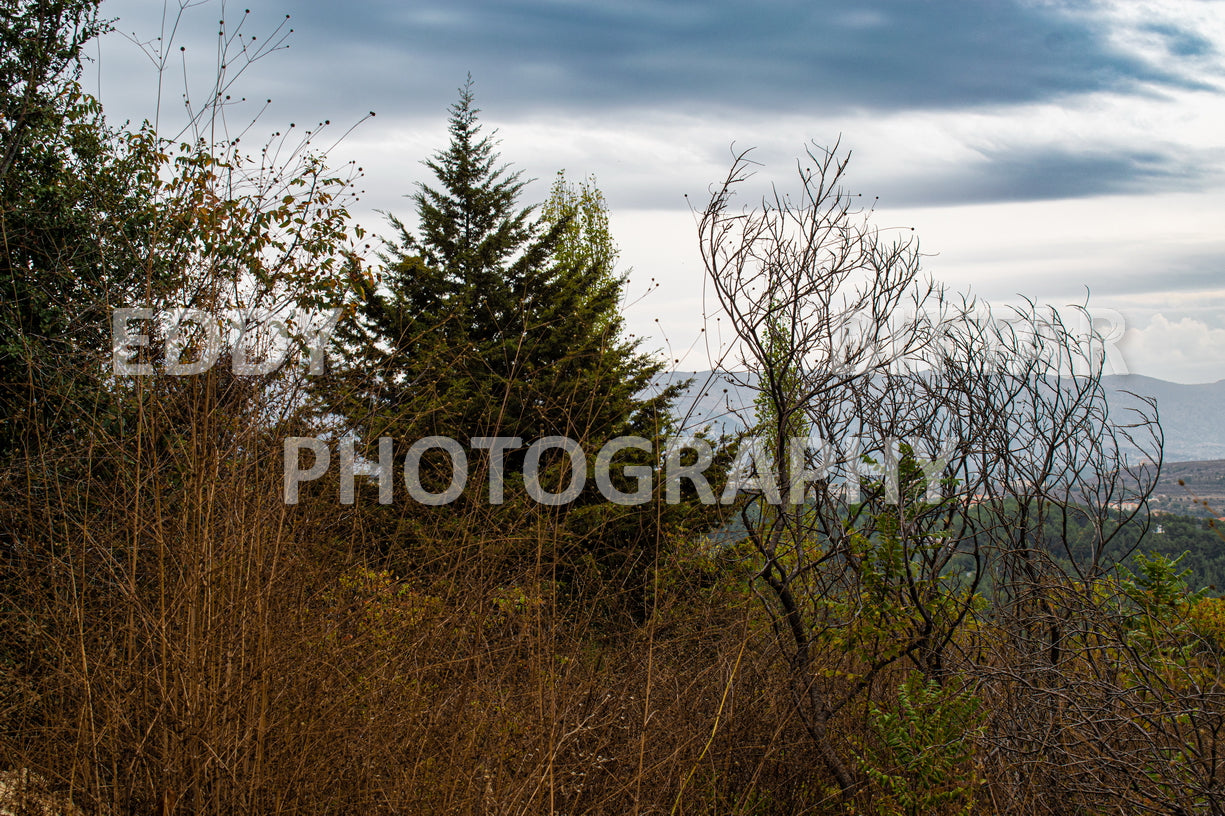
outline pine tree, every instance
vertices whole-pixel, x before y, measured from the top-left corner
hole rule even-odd
[[[398,437],[425,431],[464,440],[476,436],[520,436],[527,440],[559,434],[587,443],[625,431],[634,415],[657,405],[637,398],[661,367],[623,338],[620,299],[624,280],[613,273],[615,258],[602,197],[592,184],[572,190],[561,177],[539,219],[534,207],[518,205],[525,183],[520,173],[500,164],[493,136],[481,133],[470,80],[451,109],[449,147],[425,163],[437,177],[437,186],[422,184],[414,197],[420,226],[414,235],[399,218],[390,217],[399,239],[387,247],[382,285],[364,285],[357,314],[363,328],[348,368],[358,373],[373,372],[358,398],[373,419],[359,432],[371,439],[375,430]]]
[[[656,453],[635,464],[657,465],[673,425],[671,406],[683,384],[646,395],[663,365],[625,338],[620,306],[625,277],[615,272],[617,252],[609,230],[606,203],[592,180],[572,187],[561,173],[538,217],[535,208],[518,204],[525,185],[520,173],[500,164],[493,137],[481,132],[469,79],[450,111],[450,145],[426,164],[437,177],[437,186],[423,184],[413,197],[420,223],[416,233],[391,216],[399,239],[386,248],[382,282],[359,286],[358,332],[346,338],[348,376],[361,380],[343,414],[369,447],[377,436],[391,436],[404,446],[425,435],[444,435],[462,443],[479,436],[519,436],[525,444],[550,435],[578,440],[588,459],[587,487],[575,502],[546,511],[558,528],[548,544],[563,584],[580,562],[595,566],[603,583],[628,589],[618,596],[638,619],[644,614],[650,571],[666,528],[678,533],[714,523],[719,509],[683,504],[614,505],[602,499],[590,475],[598,450],[612,437],[634,435],[654,440]],[[517,481],[524,448],[506,454],[507,507],[481,515],[480,535],[521,539],[524,514],[534,512]],[[405,509],[396,527],[421,541],[436,536],[485,500],[475,471],[459,507]],[[565,465],[554,462],[541,480],[564,477]],[[389,545],[413,547],[412,540]]]

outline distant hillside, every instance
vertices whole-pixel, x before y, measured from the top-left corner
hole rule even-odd
[[[1165,458],[1167,462],[1200,462],[1225,458],[1225,380],[1210,384],[1184,385],[1138,375],[1111,375],[1103,378],[1113,413],[1122,422],[1126,422],[1126,412],[1138,404],[1134,395],[1156,398],[1162,427],[1165,435]],[[689,427],[700,427],[711,423],[716,429],[739,430],[753,417],[754,391],[740,387],[709,371],[695,372],[676,372],[660,378],[663,383],[692,378],[693,382],[677,407]]]
[[[1103,377],[1103,384],[1113,391],[1112,408],[1133,404],[1134,400],[1123,393],[1129,391],[1137,394],[1156,398],[1162,427],[1165,434],[1165,458],[1167,462],[1186,462],[1225,459],[1225,380],[1210,384],[1183,385],[1138,375]]]
[[[1207,461],[1169,462],[1165,464],[1153,494],[1152,505],[1155,509],[1194,516],[1225,516],[1225,458]],[[1206,508],[1201,502],[1207,502]]]

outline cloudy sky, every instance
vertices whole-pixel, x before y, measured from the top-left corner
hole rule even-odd
[[[871,0],[859,3],[818,0],[609,0],[492,0],[198,3],[184,10],[145,0],[104,0],[102,8],[119,29],[94,46],[87,81],[114,120],[151,118],[157,113],[158,73],[146,53],[160,46],[173,57],[163,76],[161,118],[167,128],[181,108],[184,83],[196,94],[215,73],[219,20],[264,44],[286,33],[288,47],[262,57],[234,82],[232,94],[252,100],[229,118],[244,123],[270,99],[253,130],[257,133],[331,120],[335,136],[376,110],[330,153],[337,163],[355,160],[365,168],[359,219],[379,232],[378,209],[413,219],[408,194],[429,175],[419,162],[446,144],[446,111],[470,71],[483,121],[500,134],[502,158],[534,179],[527,197],[542,199],[557,169],[575,179],[593,173],[608,199],[624,268],[632,268],[627,313],[631,330],[691,370],[710,366],[698,334],[708,314],[693,212],[728,168],[733,149],[752,147],[761,166],[752,193],[785,186],[806,143],[851,148],[850,186],[876,203],[875,223],[884,228],[915,229],[933,277],[1001,304],[1024,296],[1055,305],[1082,302],[1128,329],[1115,358],[1117,369],[1187,383],[1225,379],[1225,3],[1220,0]]]

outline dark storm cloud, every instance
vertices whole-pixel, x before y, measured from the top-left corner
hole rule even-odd
[[[1145,26],[1145,30],[1158,35],[1163,39],[1166,50],[1171,54],[1178,57],[1197,57],[1206,56],[1216,53],[1216,48],[1210,41],[1196,33],[1170,25],[1162,24],[1152,24]]]
[[[715,107],[821,114],[854,109],[951,109],[978,105],[1028,102],[1082,92],[1131,89],[1142,83],[1198,88],[1199,80],[1179,71],[1176,59],[1157,66],[1112,46],[1100,19],[1021,1],[889,0],[859,4],[789,0],[749,3],[708,0],[596,3],[567,0],[463,0],[445,5],[389,2],[299,5],[295,14],[296,44],[317,58],[299,66],[312,85],[311,93],[342,94],[360,107],[393,98],[405,108],[387,113],[408,113],[419,103],[437,104],[440,83],[448,96],[469,70],[500,108],[606,109],[669,106],[687,115]],[[1175,58],[1206,54],[1211,45],[1193,33],[1166,26],[1151,26]]]
[[[943,167],[929,178],[919,177],[891,183],[887,202],[902,205],[933,205],[1082,198],[1103,195],[1149,192],[1194,192],[1220,181],[1219,177],[1205,174],[1205,156],[1194,157],[1148,149],[1105,151],[1079,151],[1068,148],[1026,148],[980,150],[982,161],[958,168]],[[1220,165],[1222,156],[1216,155],[1213,164]]]
[[[615,131],[641,126],[641,112],[737,123],[769,131],[772,117],[809,117],[837,128],[840,117],[928,110],[952,112],[1055,100],[1074,105],[1077,94],[1109,91],[1149,98],[1163,89],[1210,88],[1222,78],[1203,70],[1214,45],[1195,32],[1164,23],[1140,28],[1151,58],[1123,50],[1108,18],[1075,1],[1058,6],[1014,0],[883,0],[861,3],[797,0],[733,3],[722,0],[630,0],[610,4],[575,0],[463,0],[434,3],[364,0],[339,3],[318,1],[257,6],[242,25],[248,33],[264,34],[292,13],[290,49],[261,60],[239,85],[254,106],[274,100],[265,121],[309,125],[327,118],[346,127],[372,109],[379,112],[377,128],[391,122],[440,125],[468,71],[476,80],[477,102],[488,118],[512,127],[516,119],[559,120],[573,113]],[[1048,199],[1191,187],[1205,172],[1169,147],[1123,150],[1086,147],[1036,150],[1020,135],[1008,149],[980,150],[978,160],[963,166],[942,165],[877,188],[892,203],[912,205]],[[209,69],[216,44],[218,5],[188,8],[176,40]],[[103,12],[117,15],[120,29],[154,35],[160,16],[135,0],[107,0]],[[663,169],[638,182],[637,199],[679,202],[676,179]],[[112,82],[107,110],[123,110],[124,82]],[[711,142],[753,137],[751,133],[728,131]],[[231,5],[229,29],[243,11]]]

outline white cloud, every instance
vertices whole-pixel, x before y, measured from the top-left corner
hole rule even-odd
[[[1182,383],[1214,382],[1225,378],[1225,329],[1213,328],[1201,321],[1187,317],[1172,321],[1157,313],[1144,328],[1129,328],[1118,347],[1131,372]]]

